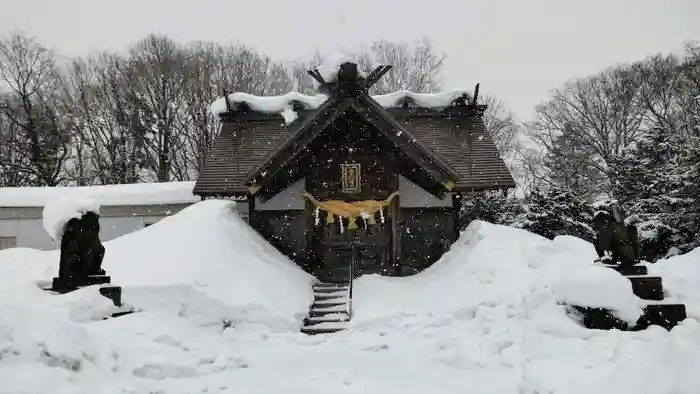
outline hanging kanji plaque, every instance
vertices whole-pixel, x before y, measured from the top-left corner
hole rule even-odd
[[[341,164],[341,175],[342,193],[356,193],[360,192],[361,188],[361,172],[360,170],[361,168],[359,163],[353,163],[349,164]]]

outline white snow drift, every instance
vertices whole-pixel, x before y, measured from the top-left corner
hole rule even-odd
[[[231,392],[254,393],[305,392],[495,393],[697,393],[700,381],[695,365],[700,362],[700,327],[697,312],[670,333],[656,326],[641,332],[596,331],[583,329],[565,310],[564,303],[609,307],[630,321],[639,316],[640,301],[632,295],[629,283],[611,270],[591,265],[592,245],[568,236],[550,241],[520,230],[475,221],[442,259],[423,273],[407,278],[361,277],[354,288],[354,319],[349,330],[326,336],[309,337],[297,332],[303,315],[311,302],[311,279],[246,226],[228,201],[204,201],[148,228],[108,242],[104,266],[116,284],[124,286],[124,300],[144,311],[105,321],[98,320],[111,306],[92,287],[57,297],[38,289],[36,280],[47,280],[57,273],[58,253],[19,249],[0,252],[0,393],[153,393]],[[670,259],[657,265],[670,296],[686,302],[690,311],[698,311],[700,278],[697,273],[700,256],[696,253]]]

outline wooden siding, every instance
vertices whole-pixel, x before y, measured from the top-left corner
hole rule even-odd
[[[447,251],[456,238],[454,221],[455,217],[453,208],[401,208],[400,212],[401,218],[400,222],[401,236],[401,257],[399,261],[399,272],[403,275],[410,275],[421,271],[433,264]]]
[[[307,250],[305,240],[307,228],[304,211],[256,211],[253,225],[254,229],[277,249],[299,265],[306,268],[307,263]]]

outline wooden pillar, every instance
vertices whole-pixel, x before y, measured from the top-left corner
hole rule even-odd
[[[313,273],[313,269],[318,263],[317,245],[318,245],[317,239],[318,235],[315,226],[315,220],[314,216],[315,206],[305,198],[305,206],[304,219],[306,225],[305,234],[306,243],[305,246],[305,261],[303,268],[309,273]]]
[[[399,195],[393,200],[389,206],[389,212],[391,223],[390,222],[391,230],[391,257],[390,261],[392,265],[394,275],[403,275],[403,270],[401,266],[401,256],[402,252],[401,241],[400,210],[400,200],[401,196]]]
[[[453,193],[452,198],[452,203],[454,219],[454,231],[452,239],[452,243],[456,242],[460,235],[461,226],[462,224],[460,220],[460,213],[462,206],[462,195],[458,193]]]
[[[255,196],[250,194],[247,195],[248,207],[248,222],[251,227],[255,230],[258,231],[257,222],[257,215],[255,209]]]

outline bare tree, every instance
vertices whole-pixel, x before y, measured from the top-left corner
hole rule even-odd
[[[183,151],[187,155],[182,157],[190,170],[190,175],[194,177],[204,164],[219,128],[218,119],[214,119],[208,109],[212,99],[225,92],[231,93],[239,91],[257,95],[277,95],[292,91],[293,84],[283,63],[277,62],[247,46],[238,44],[226,46],[204,42],[193,42],[185,47],[189,79],[188,88],[184,91],[185,115],[188,131]]]
[[[127,85],[129,89],[127,94],[128,106],[135,108],[134,132],[142,134],[138,137],[145,143],[147,158],[146,164],[153,174],[156,181],[161,182],[188,179],[186,163],[178,153],[186,138],[186,125],[181,118],[185,107],[185,96],[191,76],[187,67],[185,54],[171,38],[164,36],[151,35],[134,46],[131,50],[125,72]]]
[[[532,136],[545,148],[547,157],[547,166],[551,168],[569,168],[572,164],[572,160],[585,164],[600,175],[595,176],[592,183],[585,185],[584,189],[575,191],[584,194],[596,191],[601,192],[608,189],[604,184],[615,181],[612,166],[621,153],[635,141],[641,133],[644,116],[644,108],[639,104],[640,96],[640,87],[637,74],[632,67],[619,67],[607,70],[597,75],[568,83],[565,87],[554,91],[551,99],[536,108],[537,120],[530,124]],[[575,147],[577,154],[572,156],[570,148]],[[606,179],[601,186],[600,178]]]
[[[507,109],[505,103],[494,95],[486,93],[479,96],[479,103],[487,105],[487,109],[484,113],[483,118],[485,126],[491,138],[501,154],[513,149],[516,142],[516,138],[520,126],[515,122],[511,111]]]
[[[78,160],[77,166],[89,169],[90,175],[94,181],[104,184],[120,184],[137,182],[140,178],[139,170],[145,166],[145,147],[143,123],[138,117],[138,111],[134,103],[129,101],[131,92],[128,85],[126,60],[114,55],[105,53],[90,57],[88,60],[77,60],[72,64],[70,83],[72,105],[76,112],[75,135],[76,158],[80,150],[82,159]]]
[[[34,185],[56,186],[63,180],[61,172],[63,165],[69,153],[68,145],[70,137],[67,118],[60,110],[61,95],[61,75],[57,66],[54,53],[42,46],[33,39],[18,33],[13,33],[10,37],[0,43],[0,80],[9,90],[0,104],[0,110],[5,120],[9,122],[13,137],[5,143],[4,150],[11,151],[12,159],[4,161],[3,165],[12,171],[28,173],[29,182]]]
[[[366,56],[358,56],[366,62],[371,62],[370,69],[379,64],[394,66],[372,89],[372,94],[382,94],[404,89],[416,92],[431,92],[438,91],[442,85],[441,71],[447,55],[438,53],[428,38],[424,37],[421,41],[413,44],[405,42],[394,43],[386,40],[376,41],[371,45],[369,52]]]
[[[17,169],[29,167],[28,156],[17,150],[19,135],[19,129],[6,115],[3,111],[0,111],[0,187],[12,187],[27,186],[31,184],[31,179],[28,172]],[[7,98],[0,98],[0,101],[5,101]]]

